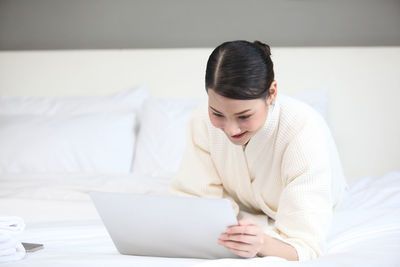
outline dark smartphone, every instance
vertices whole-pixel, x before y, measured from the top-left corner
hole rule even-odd
[[[23,247],[25,248],[26,252],[33,252],[44,248],[43,244],[27,243],[22,242]]]

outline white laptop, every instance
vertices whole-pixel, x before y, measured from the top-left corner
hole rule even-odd
[[[238,258],[240,257],[217,243],[220,234],[224,232],[228,226],[237,225],[237,220],[230,201],[226,199],[215,199],[191,197],[161,196],[114,193],[91,192],[90,195],[117,249],[121,254],[132,255],[170,257],[197,258],[215,259],[220,258]]]

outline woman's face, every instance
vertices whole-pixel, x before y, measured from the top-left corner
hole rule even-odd
[[[208,93],[208,105],[209,103],[208,111],[211,122],[213,126],[222,130],[233,144],[238,145],[245,145],[263,126],[266,120],[268,113],[268,108],[271,101],[275,99],[276,92],[267,99],[241,100],[233,99],[222,96],[218,94],[213,90],[209,88]]]

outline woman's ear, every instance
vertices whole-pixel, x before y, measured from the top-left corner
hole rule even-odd
[[[274,80],[271,84],[270,88],[269,90],[270,94],[267,101],[268,104],[271,104],[275,102],[277,95],[277,82],[275,81]]]

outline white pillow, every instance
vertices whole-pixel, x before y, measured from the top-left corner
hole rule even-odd
[[[132,130],[132,122],[136,131],[135,119],[148,93],[145,85],[140,87],[127,89],[110,95],[102,96],[33,97],[14,97],[0,96],[0,116],[2,115],[0,123],[0,173],[13,172],[31,172],[35,173],[52,172],[130,172],[134,151],[136,132]],[[106,151],[110,155],[105,155]]]
[[[178,169],[186,143],[186,127],[192,112],[200,104],[200,100],[166,99],[149,98],[144,102],[140,120],[140,127],[137,144],[134,163],[132,169],[134,173],[145,175],[166,177],[170,175]]]
[[[18,97],[0,96],[0,114],[35,114],[39,115],[74,114],[83,114],[101,112],[139,112],[144,101],[148,95],[147,89],[144,85],[139,87],[126,89],[114,94],[103,96],[78,96],[56,97]]]
[[[98,172],[115,173],[130,173],[135,139],[134,129],[135,117],[134,113],[125,113],[101,113],[74,115],[0,115],[0,173],[78,173],[94,173]]]
[[[182,158],[186,143],[186,130],[188,121],[191,114],[200,102],[199,100],[165,99],[160,99],[150,98],[144,102],[140,120],[140,129],[138,137],[137,146],[132,171],[141,174],[162,177],[169,177],[178,170],[180,162]],[[308,104],[318,111],[326,119],[326,112],[327,94],[325,88],[308,90],[293,97]]]

